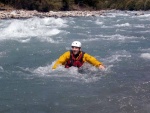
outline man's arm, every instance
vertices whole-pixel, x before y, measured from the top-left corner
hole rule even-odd
[[[83,60],[86,62],[87,62],[100,69],[105,69],[105,68],[102,62],[99,61],[94,57],[86,53],[85,52]]]
[[[55,63],[52,68],[52,69],[56,69],[59,65],[65,65],[65,64],[69,58],[70,56],[70,51],[65,52],[63,55],[61,55],[57,61]]]

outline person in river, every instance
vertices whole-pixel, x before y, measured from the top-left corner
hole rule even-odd
[[[73,41],[75,42],[72,42],[71,46],[72,48],[71,50],[66,52],[62,55],[59,58],[55,63],[52,68],[52,69],[56,69],[59,65],[65,65],[65,68],[68,68],[72,66],[80,68],[83,64],[83,63],[87,62],[100,69],[103,70],[105,69],[104,65],[94,57],[90,55],[89,54],[82,51],[81,48],[81,42],[77,41]]]

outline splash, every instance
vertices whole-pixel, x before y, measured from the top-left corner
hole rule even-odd
[[[94,67],[89,64],[85,64],[79,69],[75,67],[65,68],[63,67],[65,66],[59,66],[57,69],[53,70],[52,71],[52,66],[54,62],[50,65],[48,65],[43,67],[39,67],[33,70],[33,73],[39,76],[43,76],[52,77],[58,78],[59,79],[57,80],[61,80],[62,83],[62,80],[60,79],[59,78],[67,78],[71,81],[74,82],[82,82],[89,83],[99,81],[97,80],[101,79],[101,77],[105,76],[108,72],[110,68],[109,66],[105,71],[101,71],[98,69]]]

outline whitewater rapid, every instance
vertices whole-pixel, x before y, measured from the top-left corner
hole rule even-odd
[[[36,17],[25,19],[4,19],[0,20],[0,97],[0,112],[11,113],[24,113],[28,112],[37,113],[50,113],[48,112],[57,113],[75,112],[82,113],[135,113],[148,113],[150,104],[149,97],[150,91],[149,87],[150,83],[150,70],[149,72],[150,64],[150,11],[143,11],[144,15],[134,15],[140,12],[135,11],[131,12],[129,11],[125,12],[121,11],[112,11],[100,16],[90,17],[71,17],[57,18],[49,17],[42,18]],[[80,70],[74,67],[67,69],[62,66],[58,67],[55,71],[51,69],[56,60],[66,51],[70,50],[70,44],[75,40],[81,41],[82,45],[82,50],[92,55],[102,62],[106,66],[106,70],[102,71],[91,65],[86,63]]]

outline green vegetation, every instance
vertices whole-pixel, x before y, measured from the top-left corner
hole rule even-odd
[[[0,0],[0,9],[5,6],[8,5],[16,9],[23,9],[32,10],[36,10],[40,11],[45,12],[52,10],[58,11],[59,10],[64,10],[62,11],[71,10],[93,10],[110,9],[127,10],[150,10],[150,0]]]

